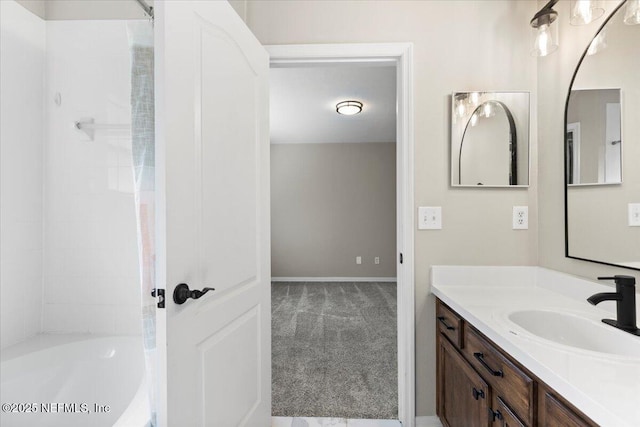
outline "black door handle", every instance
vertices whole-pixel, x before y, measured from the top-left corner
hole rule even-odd
[[[177,285],[174,291],[173,295],[173,299],[175,303],[180,305],[186,302],[190,298],[195,299],[199,299],[203,295],[209,291],[216,290],[213,288],[207,287],[202,290],[190,290],[188,284],[182,283]]]

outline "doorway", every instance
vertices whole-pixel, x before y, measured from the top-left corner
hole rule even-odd
[[[396,269],[397,285],[395,289],[397,305],[397,415],[403,425],[412,426],[415,420],[414,337],[414,294],[413,271],[413,157],[411,85],[412,87],[411,62],[412,49],[410,44],[358,44],[356,45],[321,45],[265,46],[271,57],[271,68],[287,67],[342,66],[369,66],[394,67],[396,76],[396,109],[395,151],[396,187],[395,206],[396,212],[394,261]]]

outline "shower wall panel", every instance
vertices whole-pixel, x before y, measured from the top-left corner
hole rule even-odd
[[[42,316],[42,260],[43,242],[42,231],[43,209],[42,171],[44,114],[42,105],[44,96],[45,22],[16,3],[9,1],[0,1],[0,52],[0,224],[0,309],[1,317],[0,344],[2,348],[24,340],[40,331]]]
[[[125,21],[48,21],[47,25],[46,102],[48,140],[45,151],[45,207],[44,332],[81,332],[119,334],[141,333],[141,314],[130,134],[123,126],[130,123],[130,70],[129,49]],[[99,129],[88,134],[75,128],[74,122],[93,120]]]

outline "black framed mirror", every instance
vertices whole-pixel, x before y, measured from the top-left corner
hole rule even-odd
[[[565,255],[571,258],[632,269],[640,271],[640,119],[640,25],[625,24],[624,19],[628,1],[623,1],[611,13],[584,51],[573,76],[565,105]]]
[[[455,92],[452,96],[451,147],[451,185],[455,187],[527,187],[529,182],[529,92]]]

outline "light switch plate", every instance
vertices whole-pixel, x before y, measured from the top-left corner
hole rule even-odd
[[[418,212],[419,219],[418,220],[418,229],[422,230],[427,229],[442,229],[442,207],[419,207]]]
[[[528,229],[528,206],[513,206],[513,229]]]
[[[631,226],[636,227],[640,227],[640,203],[629,203],[628,206],[628,225]]]

